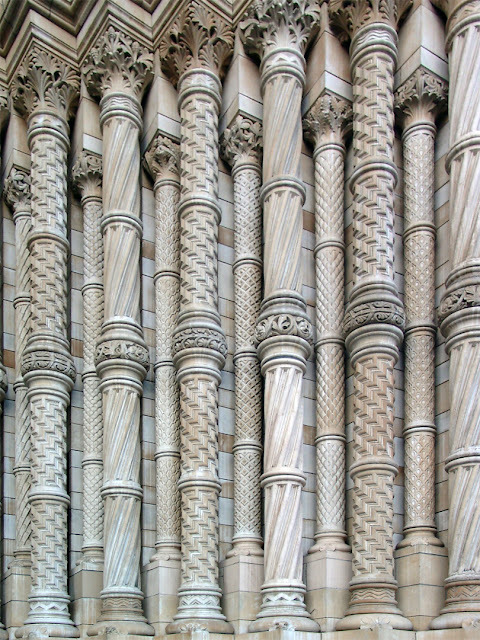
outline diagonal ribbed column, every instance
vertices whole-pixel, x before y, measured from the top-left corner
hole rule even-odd
[[[220,214],[218,199],[218,120],[221,96],[220,76],[230,55],[233,42],[232,34],[227,25],[193,1],[183,10],[159,49],[164,70],[178,87],[178,100],[181,122],[180,166],[181,194],[178,211],[180,219],[180,312],[174,338],[173,352],[180,392],[181,456],[181,473],[179,483],[181,494],[181,581],[178,610],[173,623],[166,628],[169,633],[197,629],[205,629],[212,632],[229,633],[232,629],[221,612],[218,579],[218,498],[220,491],[218,472],[218,386],[227,351],[218,311],[217,266],[217,245]]]
[[[30,592],[31,554],[31,517],[28,496],[30,490],[31,480],[30,458],[31,440],[30,409],[27,395],[28,389],[21,372],[21,365],[24,351],[30,332],[31,301],[30,284],[30,254],[28,246],[28,239],[31,228],[31,192],[30,177],[27,172],[14,166],[5,182],[4,191],[5,200],[14,212],[16,261],[15,282],[15,296],[14,301],[16,338],[15,402],[15,503],[16,519],[14,559],[10,565],[13,579],[12,586],[17,596],[12,605],[11,626],[17,627],[22,625],[28,613],[28,602],[25,596]]]
[[[139,138],[142,128],[142,112],[140,101],[152,68],[152,56],[146,49],[120,31],[111,27],[98,40],[84,63],[84,77],[88,90],[95,96],[100,96],[100,121],[103,132],[103,194],[104,214],[102,220],[104,248],[104,320],[96,354],[96,364],[103,400],[104,432],[104,480],[102,490],[104,502],[104,577],[102,595],[102,609],[99,621],[88,633],[103,634],[107,629],[126,634],[153,635],[153,628],[147,624],[142,611],[143,594],[140,588],[140,568],[141,542],[140,517],[142,490],[140,484],[140,401],[143,380],[150,364],[140,322],[140,245],[142,234],[140,215],[140,157]]]
[[[446,289],[438,314],[442,332],[446,338],[446,350],[450,357],[450,410],[449,455],[446,461],[449,490],[449,533],[448,537],[449,569],[445,585],[447,589],[446,605],[439,617],[430,625],[436,629],[478,626],[480,618],[480,404],[477,400],[480,376],[480,202],[478,195],[480,186],[480,105],[478,87],[480,72],[480,2],[476,0],[465,1],[453,0],[441,4],[448,12],[446,48],[449,53],[450,85],[449,98],[450,144],[446,167],[450,175],[450,261],[451,271],[446,282]]]
[[[439,612],[427,604],[433,600],[434,590],[428,598],[429,585],[436,585],[436,576],[442,573],[445,550],[436,535],[435,514],[435,347],[436,328],[435,321],[435,237],[434,210],[434,171],[435,115],[446,99],[446,82],[420,67],[395,93],[395,106],[403,125],[404,185],[404,224],[405,306],[406,325],[405,332],[405,424],[404,428],[405,452],[405,497],[404,540],[397,546],[396,557],[400,588],[398,599],[404,613],[411,619],[415,616],[415,627],[428,628],[428,621]],[[414,571],[408,569],[413,554],[428,556],[421,575],[416,576],[416,584],[421,584],[421,594],[425,596],[425,604],[418,598],[403,597],[405,576],[410,576],[409,587],[415,584]],[[423,621],[417,618],[423,613]]]
[[[16,631],[17,637],[25,637],[41,628],[43,636],[78,637],[78,632],[70,620],[67,584],[67,519],[70,500],[66,488],[67,408],[75,376],[75,372],[67,338],[67,269],[69,246],[67,234],[67,158],[69,143],[67,119],[78,90],[78,77],[71,67],[43,50],[32,48],[27,54],[13,81],[12,93],[17,109],[28,117],[28,140],[31,156],[31,231],[28,242],[31,258],[31,332],[23,352],[21,373],[28,388],[31,416],[31,488],[30,492],[32,572],[29,614],[24,627]]]
[[[355,629],[385,625],[400,629],[412,629],[410,621],[403,617],[396,605],[393,551],[393,482],[398,469],[393,457],[394,370],[403,336],[404,315],[394,282],[393,252],[394,230],[393,200],[397,173],[393,158],[394,126],[393,109],[393,78],[397,54],[396,21],[403,8],[393,0],[381,3],[362,0],[353,4],[342,0],[334,0],[328,4],[332,20],[345,28],[351,38],[350,57],[353,87],[353,138],[354,166],[350,186],[353,196],[353,264],[354,280],[344,321],[344,328],[354,374],[354,406],[353,461],[349,471],[353,481],[353,574],[350,605],[345,618],[337,624],[337,629]]]
[[[261,57],[261,82],[264,104],[264,152],[262,197],[264,209],[264,274],[265,292],[256,332],[258,351],[265,380],[264,400],[265,432],[264,472],[261,480],[265,491],[265,581],[262,587],[263,603],[256,621],[250,625],[250,631],[261,631],[279,627],[315,632],[319,628],[306,611],[304,601],[305,586],[302,581],[302,523],[301,495],[305,480],[302,457],[303,435],[303,376],[312,342],[312,330],[302,293],[302,207],[306,191],[301,180],[300,161],[302,141],[301,102],[305,78],[304,52],[309,38],[319,21],[319,9],[313,2],[292,0],[282,1],[264,0],[254,4],[240,28],[246,51]]]
[[[101,192],[102,176],[101,158],[83,151],[72,169],[72,180],[81,197],[84,226],[84,284],[82,291],[84,306],[84,339],[83,343],[84,367],[82,378],[84,386],[84,453],[82,462],[84,495],[83,500],[83,566],[98,570],[103,565],[103,503],[101,493],[103,477],[103,429],[102,396],[100,388],[100,380],[95,369],[95,356],[96,346],[100,336],[104,307],[103,276],[103,243],[101,227],[102,205],[102,196]]]
[[[262,297],[262,226],[260,200],[261,172],[261,125],[239,114],[230,127],[225,130],[222,142],[222,154],[231,165],[234,184],[234,243],[235,257],[233,266],[235,305],[235,440],[233,449],[234,459],[234,523],[233,548],[228,555],[263,555],[261,528],[261,489],[260,484],[262,445],[262,429],[261,374],[255,346],[255,328],[259,313]]]

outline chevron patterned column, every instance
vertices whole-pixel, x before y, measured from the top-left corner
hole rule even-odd
[[[337,620],[345,614],[348,595],[349,566],[351,562],[350,548],[346,543],[345,516],[345,442],[345,382],[344,341],[341,329],[344,313],[344,172],[345,148],[343,139],[347,127],[351,125],[352,110],[349,102],[331,93],[324,93],[315,102],[304,118],[303,123],[306,135],[314,145],[315,179],[315,222],[316,240],[315,251],[316,289],[316,470],[317,474],[316,497],[317,528],[315,534],[315,544],[311,547],[307,561],[307,585],[312,606],[316,611],[315,616],[324,631],[333,631]],[[340,589],[339,575],[345,575],[346,589]]]
[[[302,238],[303,224],[302,207],[305,196],[300,167],[302,140],[301,102],[305,79],[305,65],[304,52],[310,37],[318,27],[320,13],[317,4],[308,0],[261,0],[253,4],[240,26],[241,36],[247,53],[257,55],[261,60],[261,85],[264,103],[263,133],[264,137],[263,184],[261,196],[263,202],[264,254],[264,298],[256,330],[259,356],[264,377],[265,450],[262,483],[265,493],[265,581],[262,587],[262,605],[256,621],[249,626],[250,631],[264,631],[276,628],[287,628],[303,631],[317,631],[318,627],[306,610],[304,601],[305,587],[302,580],[302,514],[301,497],[305,479],[303,471],[303,377],[313,341],[312,329],[302,292]]]
[[[31,229],[31,193],[30,174],[14,165],[4,185],[4,196],[7,203],[13,211],[15,228],[16,271],[14,307],[15,313],[16,342],[15,397],[15,503],[16,519],[14,559],[9,567],[11,591],[16,595],[11,604],[11,610],[8,616],[9,626],[19,628],[28,616],[28,596],[31,586],[31,516],[28,496],[31,484],[30,456],[31,452],[31,432],[29,400],[27,396],[28,390],[21,372],[21,365],[24,351],[30,332],[31,303],[30,284],[30,252],[28,246],[28,239]]]
[[[395,558],[399,585],[398,600],[406,616],[412,620],[416,629],[427,629],[429,623],[439,612],[438,593],[442,586],[441,578],[446,560],[446,552],[436,534],[435,515],[435,343],[436,334],[435,313],[435,240],[434,207],[434,171],[435,115],[445,104],[447,92],[446,82],[421,67],[398,88],[395,95],[395,107],[403,127],[404,185],[404,225],[405,305],[406,326],[405,331],[405,413],[404,430],[405,462],[404,539],[397,547]],[[413,585],[418,585],[418,596],[414,598],[408,596],[407,586],[411,591]],[[421,563],[418,573],[412,568]]]
[[[140,245],[142,234],[140,215],[140,153],[139,136],[142,130],[142,111],[140,101],[151,74],[152,56],[147,49],[116,28],[110,27],[97,40],[85,61],[83,69],[85,83],[92,96],[100,97],[100,121],[103,133],[103,194],[104,214],[102,220],[104,248],[104,320],[96,354],[96,363],[103,399],[104,433],[104,474],[102,492],[104,503],[104,571],[101,616],[89,634],[112,632],[141,635],[153,635],[154,631],[143,616],[143,595],[140,584],[141,528],[140,517],[142,493],[140,482],[140,402],[143,380],[150,364],[140,322]]]
[[[438,3],[448,14],[446,47],[449,58],[450,83],[449,98],[450,148],[445,165],[450,176],[450,273],[446,282],[446,291],[440,305],[438,315],[450,360],[450,410],[449,455],[446,461],[449,491],[449,527],[448,534],[449,568],[445,585],[447,589],[446,604],[440,616],[431,625],[432,629],[466,628],[475,633],[480,621],[480,406],[478,399],[480,372],[480,200],[478,196],[480,180],[480,104],[478,88],[480,73],[480,0],[465,2],[455,0]]]
[[[353,199],[353,284],[344,320],[344,332],[353,370],[354,388],[353,460],[350,469],[353,485],[353,576],[350,586],[351,593],[350,604],[344,619],[337,624],[338,631],[385,625],[395,629],[411,630],[412,623],[403,616],[396,603],[397,584],[394,575],[393,542],[393,483],[398,470],[393,455],[394,371],[403,337],[404,314],[394,281],[393,253],[394,231],[394,187],[398,176],[393,159],[394,126],[393,107],[393,79],[397,55],[396,21],[403,13],[405,3],[389,0],[379,3],[360,0],[353,4],[347,0],[334,0],[329,3],[330,18],[351,37],[350,58],[353,87],[353,139],[354,167],[350,183]]]
[[[16,631],[17,638],[39,633],[46,637],[78,637],[78,632],[70,619],[68,590],[67,525],[69,498],[67,491],[67,408],[76,374],[67,339],[67,271],[69,248],[67,236],[67,156],[69,148],[69,132],[67,121],[79,88],[79,78],[72,68],[46,51],[35,46],[27,52],[13,80],[12,95],[17,110],[28,117],[28,141],[31,157],[31,230],[28,241],[31,259],[30,285],[31,291],[31,331],[23,351],[21,373],[28,390],[31,415],[31,488],[29,494],[31,518],[31,575],[30,610],[24,626]]]
[[[221,101],[221,76],[232,50],[233,35],[225,23],[195,2],[190,2],[181,13],[160,45],[160,57],[164,71],[178,88],[178,103],[181,121],[180,169],[181,195],[178,210],[180,221],[180,312],[174,338],[173,353],[180,390],[181,460],[179,486],[181,493],[181,580],[178,611],[173,622],[166,628],[169,633],[200,629],[220,633],[229,633],[233,630],[222,613],[220,603],[221,591],[218,584],[218,502],[221,487],[218,476],[218,387],[227,349],[218,309],[217,266],[217,246],[220,211],[218,200],[218,117]]]

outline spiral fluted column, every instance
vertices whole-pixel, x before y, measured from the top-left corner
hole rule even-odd
[[[303,376],[313,340],[311,324],[306,313],[306,304],[302,294],[302,236],[303,226],[302,207],[306,191],[301,180],[300,162],[302,139],[301,102],[305,78],[305,48],[319,21],[319,8],[314,2],[291,0],[280,2],[265,0],[253,4],[240,27],[246,52],[261,57],[261,85],[264,103],[263,133],[264,137],[263,185],[261,195],[263,203],[264,253],[264,298],[256,330],[258,352],[265,381],[264,398],[265,436],[264,471],[262,479],[265,495],[265,581],[262,587],[263,602],[256,621],[250,625],[250,631],[262,631],[274,628],[287,628],[314,632],[319,629],[306,610],[304,600],[305,587],[302,580],[302,519],[301,496],[305,480],[303,469]]]
[[[67,409],[75,375],[67,334],[67,270],[69,247],[67,236],[67,158],[69,147],[68,117],[79,88],[78,76],[69,65],[43,50],[33,46],[26,55],[13,80],[12,93],[16,108],[28,118],[28,141],[31,157],[31,230],[28,241],[31,259],[30,283],[31,291],[31,331],[23,351],[21,373],[28,390],[31,426],[31,488],[29,494],[31,521],[31,575],[30,610],[24,626],[16,631],[17,638],[41,631],[43,637],[78,637],[78,632],[70,619],[67,583],[67,520],[70,501],[67,491]]]
[[[218,476],[218,388],[227,350],[218,310],[217,265],[217,247],[220,212],[218,201],[218,117],[221,101],[221,74],[230,55],[233,42],[232,34],[227,25],[193,1],[183,10],[161,44],[160,56],[164,70],[178,88],[178,103],[181,121],[180,167],[181,193],[178,209],[180,220],[180,311],[174,337],[173,352],[180,392],[181,457],[179,486],[181,493],[181,580],[178,611],[173,622],[166,628],[169,633],[199,629],[228,634],[232,629],[222,613],[220,603],[221,592],[218,583],[218,499],[221,487]]]
[[[350,585],[351,595],[349,608],[344,619],[337,624],[337,629],[355,629],[385,625],[399,629],[412,629],[412,623],[402,615],[396,604],[397,584],[394,575],[393,542],[393,483],[398,470],[393,455],[394,371],[403,337],[404,315],[395,284],[393,260],[394,222],[393,202],[397,171],[393,159],[394,126],[393,107],[393,78],[397,55],[396,21],[405,7],[393,0],[379,3],[362,0],[353,4],[342,0],[329,2],[330,17],[351,36],[350,57],[353,88],[353,141],[354,165],[350,186],[353,196],[353,284],[344,320],[344,332],[353,370],[354,391],[353,463],[350,468],[353,485],[353,577]]]
[[[142,382],[150,364],[140,322],[140,245],[142,234],[140,215],[140,155],[139,136],[142,130],[142,111],[140,101],[152,69],[152,56],[148,50],[117,29],[110,27],[97,41],[85,61],[83,70],[86,86],[92,95],[100,98],[100,121],[103,133],[103,196],[104,214],[101,222],[104,246],[104,320],[96,353],[96,364],[103,401],[104,431],[104,474],[102,492],[104,503],[104,571],[101,614],[98,623],[89,630],[90,634],[103,634],[108,630],[126,634],[153,635],[153,628],[147,624],[142,611],[143,594],[140,587],[140,566],[141,544],[140,516],[142,493],[140,482],[140,398],[142,394]]]
[[[480,178],[480,104],[477,81],[480,76],[480,2],[476,0],[464,1],[452,0],[439,3],[448,13],[446,47],[449,57],[450,82],[449,100],[450,148],[445,164],[450,176],[450,262],[451,270],[446,282],[446,291],[439,308],[438,315],[450,360],[450,426],[449,439],[450,451],[446,461],[449,491],[449,524],[448,537],[449,569],[445,585],[447,589],[446,604],[440,616],[430,626],[434,629],[439,629],[478,626],[480,621],[480,404],[477,400],[480,375],[480,204],[478,193]]]

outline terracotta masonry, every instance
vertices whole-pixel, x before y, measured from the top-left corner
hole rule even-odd
[[[480,637],[480,46],[480,0],[3,0],[0,9],[0,111],[2,210],[2,350],[0,354],[0,411],[2,430],[0,640],[61,638],[219,640],[474,640]]]

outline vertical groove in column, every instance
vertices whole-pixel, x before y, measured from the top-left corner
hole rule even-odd
[[[235,256],[233,265],[235,304],[235,438],[233,450],[234,458],[234,521],[233,548],[228,555],[263,555],[261,523],[261,488],[260,484],[262,448],[262,385],[260,368],[255,347],[255,329],[262,298],[262,227],[260,197],[261,177],[261,124],[239,114],[230,127],[225,130],[222,142],[222,153],[231,166],[234,185],[234,244]]]
[[[102,173],[101,158],[83,151],[72,170],[72,177],[75,187],[80,193],[83,212],[84,230],[84,284],[82,291],[84,306],[84,340],[83,344],[84,366],[82,377],[84,388],[84,454],[82,462],[84,495],[83,500],[83,565],[96,570],[103,565],[103,535],[104,511],[101,490],[103,479],[103,417],[100,381],[95,368],[95,351],[101,332],[104,307],[103,274],[103,241],[101,228],[102,206]]]
[[[181,581],[178,611],[173,622],[167,628],[168,633],[199,629],[220,633],[230,633],[232,628],[221,611],[218,578],[218,499],[221,487],[218,476],[218,387],[227,349],[218,311],[217,250],[220,213],[218,198],[218,116],[221,100],[221,76],[230,56],[233,44],[233,35],[227,24],[193,1],[181,13],[160,46],[160,56],[164,70],[178,88],[178,102],[181,120],[180,170],[181,190],[179,207],[180,227],[180,312],[174,338],[173,352],[180,392],[181,458],[179,487],[181,492]]]
[[[264,210],[264,297],[256,331],[256,338],[264,378],[265,449],[262,482],[265,493],[265,581],[262,587],[263,602],[256,621],[250,625],[250,631],[265,631],[276,627],[316,632],[319,628],[306,610],[304,601],[305,587],[302,580],[302,524],[301,495],[305,480],[302,455],[303,439],[303,376],[313,340],[311,324],[306,313],[306,305],[302,295],[302,239],[303,223],[302,210],[305,194],[300,165],[302,138],[301,103],[305,79],[305,65],[304,52],[310,38],[317,29],[320,15],[318,6],[307,0],[285,0],[279,3],[272,0],[263,0],[253,4],[240,26],[245,51],[261,58],[261,82],[264,105],[263,133],[264,137],[263,186],[261,194]]]
[[[480,202],[478,196],[480,185],[480,106],[478,84],[480,73],[480,2],[476,0],[466,2],[452,1],[439,3],[448,13],[446,46],[449,54],[450,87],[449,96],[450,148],[445,166],[450,176],[450,261],[451,269],[446,282],[446,290],[438,312],[442,332],[446,338],[446,350],[450,357],[450,415],[449,454],[446,461],[449,491],[449,529],[448,534],[449,568],[445,585],[447,589],[446,604],[440,615],[431,625],[432,629],[464,628],[476,628],[480,621],[480,411],[477,399],[480,377]]]
[[[21,372],[28,389],[31,415],[31,486],[29,497],[31,513],[32,577],[29,613],[24,626],[16,631],[17,637],[27,637],[40,629],[43,636],[79,637],[70,617],[68,589],[67,526],[69,499],[67,492],[66,462],[67,408],[76,374],[67,339],[67,265],[69,250],[67,235],[67,158],[69,143],[67,120],[78,91],[78,76],[67,64],[41,49],[34,47],[28,52],[14,78],[12,92],[15,105],[20,112],[28,116],[28,140],[31,156],[31,231],[28,242],[31,258],[30,282],[32,299],[31,314],[31,331],[23,353]]]
[[[394,282],[393,254],[394,226],[393,199],[397,173],[393,160],[394,125],[393,110],[393,78],[397,54],[396,21],[406,7],[404,2],[371,3],[363,0],[354,4],[340,0],[329,3],[330,17],[351,37],[350,56],[353,87],[353,136],[354,166],[350,186],[353,196],[353,262],[354,282],[344,320],[344,328],[354,374],[354,409],[353,462],[349,470],[353,481],[353,572],[350,605],[344,619],[337,624],[337,629],[343,630],[386,625],[396,629],[412,629],[412,623],[403,616],[396,604],[393,552],[393,482],[398,470],[393,458],[394,369],[403,335],[404,315]]]
[[[104,431],[104,478],[102,490],[104,505],[104,585],[102,592],[102,611],[97,624],[88,632],[92,635],[104,634],[107,629],[124,634],[153,635],[154,631],[143,616],[143,594],[140,587],[140,568],[141,542],[140,515],[142,492],[140,484],[140,401],[143,380],[150,364],[140,322],[140,245],[142,234],[140,215],[140,155],[139,136],[142,130],[142,112],[140,100],[151,76],[152,56],[148,50],[117,29],[110,27],[96,41],[84,64],[84,77],[87,88],[93,96],[100,97],[100,122],[103,133],[103,193],[104,213],[102,221],[104,248],[104,320],[95,358],[103,399]]]
[[[156,347],[155,380],[156,486],[156,552],[152,559],[180,559],[180,493],[178,487],[180,472],[180,416],[179,395],[173,360],[173,337],[178,318],[180,298],[179,268],[180,248],[180,225],[178,215],[178,207],[180,186],[179,179],[179,167],[180,151],[178,143],[158,134],[145,155],[145,165],[154,179],[156,228],[155,241],[155,277]]]

